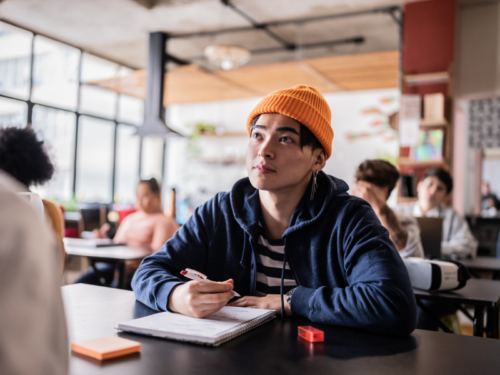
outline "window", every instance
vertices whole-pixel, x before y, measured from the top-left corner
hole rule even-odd
[[[80,112],[111,118],[115,118],[116,106],[117,93],[101,87],[106,85],[106,79],[114,78],[118,75],[119,69],[118,65],[97,57],[87,54],[83,54],[82,61],[82,73],[81,78],[82,82],[80,104]]]
[[[99,120],[91,117],[81,116],[79,123],[78,135],[79,141],[77,155],[76,192],[76,197],[78,201],[89,202],[112,202],[112,196],[113,149],[114,137],[114,123],[110,121]]]
[[[74,164],[73,166],[74,154],[76,117],[74,113],[49,108],[37,105],[33,110],[33,121],[32,125],[39,139],[43,140],[46,145],[48,152],[55,167],[55,173],[51,180],[42,186],[37,188],[37,192],[44,197],[49,199],[70,200],[72,196],[73,174]]]
[[[0,127],[25,127],[27,122],[27,104],[24,102],[0,97]]]
[[[136,127],[142,124],[144,115],[143,90],[137,86],[137,77],[132,69],[95,56],[73,47],[11,25],[5,21],[0,23],[0,127],[16,127],[23,128],[31,124],[39,139],[43,140],[55,168],[54,177],[42,186],[31,187],[44,198],[65,201],[76,199],[85,202],[111,203],[116,202],[131,203],[135,201],[135,189],[141,174],[144,179],[154,177],[161,181],[163,174],[164,139],[141,138],[135,135]],[[124,77],[125,85],[118,87],[115,78]]]
[[[164,139],[157,137],[147,137],[142,139],[141,175],[141,179],[149,179],[155,177],[160,183],[162,179],[163,155]]]
[[[144,107],[143,100],[130,96],[120,95],[119,106],[118,121],[122,121],[132,123],[138,125],[142,125],[144,118]]]
[[[4,23],[0,22],[0,94],[3,94],[24,99],[29,99],[30,75],[31,53],[31,47],[33,35],[29,32],[9,25]]]
[[[133,203],[136,199],[135,192],[139,177],[139,162],[140,140],[139,136],[134,135],[137,127],[120,124],[117,130],[116,166],[115,201],[121,203]]]
[[[75,110],[77,106],[78,90],[78,69],[80,56],[80,52],[76,49],[40,36],[36,36],[34,44],[34,68],[32,100],[35,102]]]

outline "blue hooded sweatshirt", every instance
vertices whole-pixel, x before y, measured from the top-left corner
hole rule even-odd
[[[416,306],[415,299],[406,269],[386,230],[381,224],[370,205],[364,200],[347,195],[348,186],[345,182],[320,172],[318,176],[318,188],[313,199],[309,200],[312,181],[298,205],[282,238],[285,244],[285,255],[298,286],[291,299],[291,308],[293,315],[304,317],[314,322],[356,328],[378,333],[401,335],[409,335],[416,327]],[[212,199],[199,207],[181,229],[156,253],[144,259],[134,276],[132,284],[137,300],[158,311],[166,311],[169,295],[176,285],[189,281],[179,274],[186,268],[192,268],[205,274],[210,279],[216,281],[234,279],[234,290],[244,296],[255,296],[257,272],[256,251],[259,237],[260,203],[258,191],[250,183],[249,178],[237,181],[230,193],[219,193]]]

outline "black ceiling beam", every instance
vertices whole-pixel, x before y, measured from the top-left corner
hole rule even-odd
[[[352,17],[379,13],[392,15],[392,12],[396,10],[400,10],[400,6],[390,6],[384,7],[371,9],[367,10],[343,13],[334,14],[319,16],[309,17],[300,19],[269,22],[265,23],[265,25],[271,27],[275,26],[279,26],[289,24],[302,23],[306,23],[319,21],[332,19]]]
[[[354,37],[352,38],[348,38],[337,40],[328,41],[312,43],[304,44],[292,48],[292,50],[317,48],[345,44],[361,44],[365,42],[365,37]],[[251,50],[251,54],[263,54],[283,51],[283,48],[265,48],[261,49]]]
[[[251,24],[254,29],[261,30],[265,33],[270,37],[278,42],[285,48],[291,50],[294,48],[294,44],[288,42],[277,34],[268,29],[266,25],[259,23],[233,4],[228,0],[220,0],[224,5],[230,8],[244,18]]]
[[[167,61],[170,61],[178,65],[188,65],[192,63],[190,61],[179,58],[167,53],[165,55]]]
[[[361,36],[356,37],[342,39],[313,43],[303,44],[300,46],[294,46],[293,51],[299,48],[306,49],[317,48],[337,45],[348,44],[361,44],[365,42],[365,38]],[[273,47],[271,48],[266,48],[262,49],[250,50],[251,55],[263,54],[287,51],[288,49],[281,47]],[[188,58],[192,61],[196,61],[203,60],[206,58],[203,56],[198,56],[196,57]]]
[[[387,12],[391,15],[391,16],[393,20],[397,23],[399,27],[402,27],[402,9],[398,7],[392,7],[390,11]]]
[[[278,26],[290,24],[298,24],[333,19],[352,17],[380,13],[389,15],[400,25],[399,19],[396,21],[396,17],[394,13],[397,11],[401,12],[401,8],[397,6],[390,6],[388,7],[375,8],[368,10],[319,16],[288,20],[257,23],[258,27],[253,26],[229,28],[225,29],[177,34],[170,34],[170,38],[186,38],[210,36],[221,34],[233,33],[250,31],[258,29],[263,29],[267,30],[268,27]]]

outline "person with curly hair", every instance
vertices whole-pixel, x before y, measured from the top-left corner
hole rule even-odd
[[[44,142],[38,140],[34,131],[31,127],[23,128],[8,127],[0,129],[0,168],[9,174],[28,188],[33,185],[40,185],[50,180],[54,173],[55,169],[48,155],[44,146]]]
[[[44,142],[39,140],[31,127],[22,128],[9,127],[5,128],[0,128],[0,169],[7,173],[21,183],[28,192],[30,186],[43,184],[51,179],[55,171],[54,165],[52,163],[44,145]],[[61,251],[61,272],[63,268],[65,257],[64,245],[62,240],[64,236],[64,221],[62,213],[56,205],[49,201],[43,199],[42,201],[44,208],[45,218],[53,230]]]

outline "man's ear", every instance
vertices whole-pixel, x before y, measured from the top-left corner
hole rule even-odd
[[[326,159],[327,160],[325,151],[321,148],[322,149],[318,149],[314,150],[314,158],[315,156],[314,166],[316,171],[319,171],[323,169],[326,163]]]

